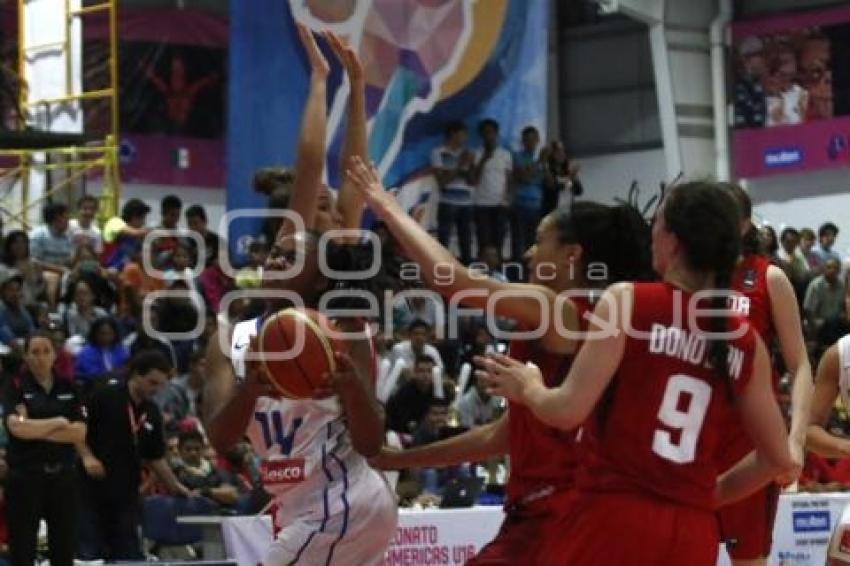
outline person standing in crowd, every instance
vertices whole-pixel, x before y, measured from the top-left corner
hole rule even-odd
[[[121,272],[125,264],[140,257],[141,253],[143,240],[150,230],[146,226],[146,218],[150,211],[150,207],[139,199],[131,198],[123,205],[120,216],[112,218],[106,222],[103,231],[103,253],[101,259],[101,263],[108,268]]]
[[[496,420],[502,412],[502,400],[489,394],[483,380],[472,377],[472,385],[459,399],[456,406],[461,426],[470,429],[477,426],[485,425]],[[485,355],[484,351],[479,355]]]
[[[48,556],[51,566],[72,566],[76,539],[76,503],[74,497],[76,483],[75,462],[76,458],[75,447],[84,441],[87,430],[80,401],[72,383],[56,378],[53,371],[56,354],[52,340],[46,333],[32,333],[27,338],[24,349],[25,371],[19,376],[10,378],[3,396],[3,413],[9,438],[6,456],[9,469],[5,490],[11,562],[13,566],[31,566],[35,560],[40,519],[46,520],[48,531]]]
[[[205,209],[200,205],[192,205],[186,211],[185,215],[189,231],[200,236],[204,243],[204,253],[203,257],[199,257],[199,251],[197,248],[197,244],[194,238],[186,238],[192,252],[193,261],[202,262],[206,268],[218,262],[220,240],[219,235],[208,229],[208,221]]]
[[[463,267],[410,216],[383,187],[376,170],[357,163],[352,173],[370,208],[383,221],[411,259],[420,265],[426,284],[447,298],[461,293],[468,298],[462,302],[466,307],[488,308],[488,298],[498,293],[506,296],[493,304],[495,315],[515,320],[520,329],[544,329],[543,335],[535,340],[514,340],[510,345],[512,355],[542,368],[549,386],[557,386],[580,343],[572,338],[588,327],[586,317],[597,295],[607,284],[622,280],[644,280],[652,274],[649,258],[649,227],[634,207],[582,202],[562,207],[545,218],[538,226],[534,245],[526,252],[531,283],[507,283]],[[560,432],[540,422],[522,405],[512,404],[498,420],[455,437],[414,449],[399,452],[386,447],[372,465],[384,469],[450,466],[509,454],[512,469],[506,488],[505,519],[496,538],[485,546],[468,564],[498,564],[541,563],[538,542],[547,525],[567,509],[573,497],[573,483],[577,457],[574,434]],[[436,277],[436,266],[451,266],[453,275],[449,282]],[[606,265],[604,277],[593,273],[592,265]]]
[[[538,149],[540,141],[538,130],[531,125],[522,130],[522,150],[516,153],[513,158],[514,172],[514,184],[511,203],[511,245],[513,261],[521,261],[524,253],[534,243],[536,230],[541,218],[543,194],[543,187],[545,179],[546,165]]]
[[[780,237],[781,248],[778,253],[778,257],[787,265],[789,276],[800,304],[801,305],[809,279],[809,269],[808,264],[799,247],[800,237],[800,233],[792,227],[787,227],[782,230]]]
[[[800,231],[800,250],[807,263],[810,272],[816,272],[819,268],[819,259],[814,250],[816,240],[816,236],[814,232],[811,228],[802,228]]]
[[[550,144],[546,161],[547,171],[544,184],[544,193],[541,212],[542,217],[549,214],[559,206],[564,195],[569,191],[569,202],[572,202],[575,197],[580,196],[584,193],[584,188],[578,176],[579,167],[569,159],[565,146],[561,141],[555,140]]]
[[[807,289],[803,303],[803,310],[811,335],[815,337],[825,323],[840,317],[844,310],[845,286],[840,279],[840,273],[841,265],[839,260],[834,257],[830,257],[823,263],[823,272],[810,283]]]
[[[386,425],[389,430],[409,434],[414,432],[425,416],[434,397],[433,369],[435,365],[434,361],[428,356],[420,355],[412,365],[409,375],[390,396],[386,404]]]
[[[838,261],[840,269],[842,259],[839,253],[832,249],[839,231],[837,226],[831,222],[826,222],[818,229],[818,236],[819,244],[812,250],[818,259],[820,269],[823,269],[828,259],[832,258]]]
[[[494,119],[484,119],[479,124],[478,129],[483,146],[475,151],[475,162],[470,181],[474,187],[475,221],[477,240],[477,253],[479,257],[483,249],[489,246],[495,247],[501,256],[507,222],[505,211],[513,166],[511,153],[499,145],[499,124]]]
[[[415,360],[421,356],[425,356],[431,359],[436,367],[443,368],[444,366],[442,358],[436,347],[429,343],[433,327],[426,322],[420,319],[415,319],[407,326],[408,338],[399,342],[391,348],[390,357],[391,364],[395,364],[397,360],[402,360],[406,368],[413,368]]]
[[[439,190],[439,199],[437,221],[438,239],[447,248],[450,244],[452,232],[454,229],[457,235],[461,262],[465,265],[471,261],[473,187],[469,184],[475,163],[474,155],[464,147],[466,139],[466,128],[462,122],[452,122],[446,127],[444,135],[444,144],[434,149],[431,155],[431,165]]]
[[[740,228],[742,253],[733,274],[731,287],[737,295],[731,299],[730,307],[752,324],[770,350],[777,345],[787,371],[792,375],[790,450],[796,462],[802,466],[809,411],[813,390],[812,373],[804,339],[798,306],[791,283],[783,270],[775,265],[763,253],[763,239],[752,221],[752,203],[747,193],[739,185],[721,184],[722,188],[729,192],[738,204],[741,220]],[[727,550],[736,565],[748,564],[752,561],[764,561],[770,553],[775,515],[780,489],[778,484],[772,482],[748,497],[719,509],[718,513],[722,537],[727,544]],[[753,450],[753,444],[746,435],[742,421],[734,415],[726,427],[724,448],[720,454],[720,471],[727,471]],[[779,375],[775,371],[772,375],[777,392]]]
[[[78,218],[69,220],[68,234],[74,248],[78,248],[85,245],[90,246],[94,249],[97,254],[102,253],[103,247],[103,243],[101,231],[95,222],[95,218],[99,207],[99,202],[97,198],[91,195],[84,195],[78,200],[77,204]]]
[[[549,425],[567,431],[581,427],[585,453],[576,479],[577,491],[573,504],[543,542],[543,563],[582,566],[618,564],[680,564],[716,566],[720,539],[714,508],[752,493],[776,478],[793,482],[802,467],[792,458],[783,418],[773,393],[769,353],[753,328],[742,319],[723,312],[740,250],[739,213],[731,194],[713,183],[689,183],[672,188],[658,209],[652,235],[653,265],[664,281],[655,283],[619,283],[608,288],[594,310],[590,330],[600,338],[586,341],[559,387],[546,387],[540,369],[498,354],[480,360],[490,391],[527,408]],[[754,457],[746,458],[726,474],[717,463],[726,438],[725,426],[736,411],[755,447]],[[700,341],[700,349],[685,356],[674,344],[687,336]],[[700,291],[712,291],[711,298],[695,304]],[[708,331],[719,337],[708,341]]]
[[[150,350],[141,352],[132,358],[128,365],[126,379],[112,378],[104,387],[96,389],[87,401],[88,429],[84,443],[77,447],[85,473],[78,489],[82,502],[79,523],[79,540],[78,557],[82,560],[143,560],[139,537],[140,514],[139,497],[142,464],[147,463],[172,494],[189,497],[192,493],[177,480],[165,459],[165,445],[161,414],[152,400],[168,379],[173,369],[170,362],[161,352]]]
[[[45,270],[59,274],[65,271],[70,263],[73,252],[72,244],[68,234],[69,222],[68,206],[63,203],[47,204],[43,210],[43,218],[44,224],[34,229],[30,235],[30,254],[33,260]]]
[[[60,316],[65,333],[69,338],[76,336],[83,338],[89,336],[91,328],[95,321],[108,316],[107,311],[95,304],[96,295],[88,278],[81,278],[73,282],[68,290],[67,301],[62,303],[64,308],[60,309]]]

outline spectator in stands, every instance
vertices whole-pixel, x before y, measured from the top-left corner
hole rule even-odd
[[[502,411],[502,406],[501,399],[489,395],[483,382],[474,377],[472,378],[472,386],[462,395],[457,404],[458,415],[460,423],[463,427],[470,428],[486,424],[495,420],[499,417]]]
[[[462,122],[452,122],[446,128],[444,134],[444,144],[434,149],[431,155],[431,166],[440,192],[437,217],[438,239],[445,247],[449,247],[453,229],[457,234],[461,263],[468,264],[471,260],[472,218],[473,188],[470,184],[470,179],[474,166],[475,156],[464,146],[466,139],[466,128]]]
[[[759,231],[761,251],[771,262],[776,263],[778,259],[779,244],[776,232],[772,226],[768,225],[763,225]]]
[[[120,278],[120,295],[119,310],[125,315],[134,311],[136,305],[140,306],[148,293],[161,290],[165,288],[163,273],[156,268],[146,269],[141,257],[141,248],[138,254],[126,261],[121,271]],[[153,246],[149,248],[148,266],[153,267],[155,263]]]
[[[819,267],[824,268],[827,260],[831,258],[837,260],[840,268],[842,259],[839,253],[832,249],[839,231],[837,226],[831,222],[825,222],[819,229],[818,233],[819,245],[813,250],[819,261]]]
[[[416,359],[422,356],[430,358],[437,367],[443,367],[443,362],[439,352],[434,346],[428,343],[431,336],[432,328],[428,323],[422,320],[414,320],[408,327],[408,334],[409,338],[400,342],[392,347],[390,357],[391,363],[395,364],[396,360],[401,359],[407,368],[412,369]]]
[[[387,428],[396,432],[412,434],[417,428],[428,411],[434,396],[433,371],[435,364],[432,358],[424,354],[416,358],[411,377],[403,382],[396,392],[391,395],[386,405],[386,418]]]
[[[68,268],[73,252],[72,244],[68,233],[69,223],[69,213],[67,205],[63,203],[53,203],[45,206],[43,210],[43,218],[44,224],[33,229],[30,235],[30,254],[33,260],[43,269],[52,273],[61,274]]]
[[[71,286],[65,299],[60,308],[60,313],[63,329],[68,337],[79,337],[83,340],[89,335],[92,324],[98,319],[108,316],[108,312],[95,304],[95,292],[86,277],[75,281]]]
[[[430,444],[445,439],[458,429],[450,424],[450,400],[434,398],[429,403],[426,414],[414,432],[412,446],[421,446]],[[432,495],[441,495],[446,482],[453,477],[462,476],[468,476],[469,464],[442,468],[424,468],[419,470],[419,483],[425,493]]]
[[[215,313],[219,313],[221,302],[225,295],[234,288],[234,280],[225,273],[218,260],[204,269],[201,273],[198,279],[198,285],[206,303],[207,307]]]
[[[69,289],[76,280],[87,279],[94,293],[96,304],[106,310],[111,310],[115,303],[117,296],[116,290],[111,280],[117,275],[104,268],[99,264],[98,255],[91,246],[84,244],[76,248],[70,264],[70,268],[63,276],[60,285],[60,297],[67,298],[69,294]]]
[[[813,230],[809,228],[802,228],[800,231],[800,250],[807,263],[810,272],[818,269],[820,264],[818,256],[814,251],[816,236]]]
[[[583,186],[578,176],[579,166],[570,160],[563,143],[553,139],[548,149],[546,163],[547,170],[544,179],[544,194],[542,203],[541,216],[546,216],[560,205],[563,197],[568,194],[571,202],[574,197],[582,195],[584,191]]]
[[[117,324],[111,316],[96,319],[91,325],[86,343],[77,355],[75,362],[75,377],[77,381],[83,384],[85,388],[89,388],[93,380],[99,377],[120,370],[130,357],[120,338]]]
[[[841,317],[844,310],[845,292],[845,287],[840,280],[840,261],[833,257],[829,257],[824,263],[823,274],[815,278],[808,286],[803,305],[804,315],[809,327],[810,334],[818,332],[825,322]]]
[[[198,292],[192,267],[192,258],[190,248],[183,243],[179,243],[170,251],[171,255],[170,268],[164,271],[163,276],[166,288],[171,287],[176,282],[182,282],[189,291]]]
[[[78,249],[81,246],[91,246],[98,255],[103,251],[103,241],[100,229],[95,223],[95,219],[99,206],[99,202],[97,198],[91,195],[84,195],[77,201],[78,218],[70,220],[69,224],[68,233],[73,246]]]
[[[35,323],[23,303],[23,294],[22,290],[23,282],[23,277],[13,272],[7,272],[4,279],[0,284],[0,342],[10,347],[22,344],[25,339],[35,331]]]
[[[444,319],[445,308],[442,297],[428,289],[422,289],[423,294],[401,295],[396,297],[393,306],[393,329],[396,333],[408,330],[414,322],[420,321],[426,323],[429,327],[433,328]]]
[[[121,216],[111,218],[103,228],[103,254],[100,262],[106,267],[114,269],[120,273],[126,263],[140,256],[143,240],[150,230],[145,226],[150,207],[141,200],[133,198],[128,200],[122,207]]]
[[[23,277],[23,304],[28,305],[34,305],[47,299],[46,283],[41,267],[31,260],[29,249],[29,238],[24,231],[13,231],[7,234],[3,242],[3,260],[0,266],[0,278],[11,270]]]
[[[540,221],[546,168],[546,163],[538,149],[540,138],[537,129],[531,125],[522,130],[522,150],[516,153],[513,158],[514,170],[514,184],[511,206],[511,240],[512,260],[521,261],[525,253],[535,240],[537,227]]]
[[[131,357],[147,350],[157,350],[167,357],[174,368],[178,367],[176,352],[172,344],[161,336],[158,331],[160,327],[160,306],[155,303],[151,305],[148,311],[149,321],[149,328],[142,323],[142,306],[138,305],[132,317],[139,322],[134,331],[130,333],[124,338],[123,343]],[[148,329],[152,330],[149,334]]]
[[[198,417],[206,367],[205,352],[197,351],[191,354],[189,358],[189,371],[185,374],[170,379],[168,383],[156,396],[155,401],[160,409],[163,416],[163,420],[166,430],[176,429],[177,423],[188,417]]]
[[[161,221],[160,226],[156,229],[171,232],[171,235],[158,236],[152,244],[153,250],[153,256],[155,261],[154,266],[160,269],[165,270],[171,267],[172,256],[179,244],[180,238],[176,233],[179,229],[178,223],[180,219],[182,208],[182,202],[180,198],[174,195],[168,195],[161,200]]]
[[[791,227],[785,227],[781,233],[780,239],[781,243],[781,248],[778,253],[778,257],[788,266],[789,277],[801,302],[805,294],[805,289],[809,279],[809,270],[807,262],[799,247],[800,233],[795,229]]]
[[[179,438],[180,459],[173,471],[178,480],[191,491],[209,499],[222,506],[232,506],[238,501],[238,491],[236,486],[226,482],[224,477],[215,469],[213,462],[203,457],[204,447],[204,437],[196,430],[191,430],[180,433]]]
[[[485,119],[479,123],[478,129],[483,146],[475,151],[475,162],[470,181],[474,185],[475,219],[478,255],[484,247],[493,246],[501,253],[505,234],[507,221],[505,210],[513,166],[511,153],[499,145],[499,124],[495,120]]]
[[[186,239],[192,253],[193,263],[197,261],[203,261],[203,265],[208,267],[218,261],[220,238],[216,233],[208,229],[208,221],[205,209],[199,205],[192,205],[186,211],[185,215],[189,231],[199,235],[202,239],[204,243],[204,252],[203,257],[199,257],[198,251],[196,248],[197,244],[193,238]]]
[[[142,463],[146,461],[172,494],[188,497],[192,493],[174,475],[165,458],[165,446],[161,415],[152,399],[167,380],[173,368],[167,358],[159,352],[149,351],[138,354],[129,362],[126,379],[112,378],[101,388],[95,390],[86,404],[88,413],[88,432],[85,443],[78,448],[85,473],[80,482],[81,505],[78,558],[82,560],[143,560],[139,537],[140,514],[139,499]]]
[[[261,287],[261,274],[270,250],[270,246],[265,242],[261,240],[255,240],[250,243],[248,250],[248,264],[237,273],[235,280],[236,287],[240,289],[248,289]]]
[[[236,510],[239,514],[256,514],[266,507],[270,497],[263,487],[260,468],[259,459],[253,451],[249,442],[246,440],[239,443],[226,454],[218,458],[218,471],[224,477],[226,482],[237,487],[240,495]]]

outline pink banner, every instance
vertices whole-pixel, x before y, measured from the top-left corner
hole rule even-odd
[[[736,163],[736,175],[745,178],[827,168],[844,167],[850,165],[850,117],[842,117],[829,120],[823,120],[802,125],[755,129],[747,129],[736,131],[734,137],[734,152]]]
[[[224,142],[218,139],[181,138],[158,134],[145,135],[137,134],[123,134],[121,146],[121,177],[124,182],[185,186],[205,188],[223,188],[225,179]]]

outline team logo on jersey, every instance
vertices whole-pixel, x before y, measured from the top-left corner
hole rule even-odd
[[[750,269],[745,272],[742,285],[743,289],[747,290],[751,290],[755,289],[757,278],[757,273],[755,269]]]
[[[266,460],[261,463],[261,471],[263,485],[276,485],[300,483],[305,480],[305,460],[302,458],[292,458],[290,459]]]

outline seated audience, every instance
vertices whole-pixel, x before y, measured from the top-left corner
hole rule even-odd
[[[407,327],[409,338],[398,343],[393,346],[390,353],[390,359],[393,364],[398,360],[402,360],[408,369],[413,368],[414,362],[418,357],[423,356],[429,357],[437,367],[443,367],[443,362],[439,352],[434,346],[428,343],[431,334],[432,328],[427,322],[420,320],[415,320]]]
[[[104,317],[94,321],[91,325],[86,343],[77,355],[75,363],[75,379],[87,387],[98,377],[120,370],[129,358],[128,352],[120,340],[117,324],[112,317]]]
[[[81,278],[72,283],[64,300],[60,305],[59,313],[62,326],[68,337],[78,336],[84,338],[89,335],[92,323],[98,319],[108,316],[107,311],[95,304],[96,297],[95,292],[87,278]]]
[[[30,254],[33,260],[45,270],[58,274],[63,273],[69,265],[73,252],[73,247],[68,233],[69,221],[69,214],[67,205],[60,203],[55,203],[44,206],[43,215],[44,224],[33,229],[30,235]]]
[[[457,410],[460,424],[464,427],[471,428],[489,423],[497,419],[502,412],[502,399],[491,396],[488,392],[482,381],[472,377],[472,386],[458,399]]]
[[[411,378],[405,380],[390,397],[386,406],[386,423],[388,428],[397,432],[412,434],[417,428],[428,411],[434,396],[433,369],[436,365],[431,357],[423,355],[416,359]]]
[[[179,443],[180,459],[174,469],[174,474],[180,482],[190,490],[223,506],[232,506],[238,501],[238,489],[233,485],[225,482],[221,474],[215,469],[213,462],[203,457],[204,447],[204,437],[196,430],[182,432],[179,436]]]
[[[6,272],[6,279],[0,282],[0,342],[10,347],[22,344],[23,340],[33,333],[36,328],[33,320],[23,303],[23,276],[10,272]]]
[[[201,261],[204,266],[208,267],[218,262],[220,242],[220,237],[214,232],[208,229],[208,221],[205,209],[199,205],[192,205],[186,210],[185,215],[189,231],[200,235],[204,243],[203,257],[199,257],[199,250],[196,249],[197,244],[193,238],[186,238],[186,241],[189,246],[192,253],[193,262]]]
[[[99,202],[97,198],[91,195],[84,195],[77,201],[77,218],[69,221],[68,234],[72,244],[76,248],[83,246],[90,246],[96,253],[101,254],[103,247],[103,241],[100,228],[96,224],[95,219],[99,206]]]
[[[0,277],[5,273],[12,270],[23,277],[22,292],[23,290],[23,305],[34,305],[47,300],[47,285],[41,267],[31,260],[29,238],[24,231],[13,231],[7,234],[3,242],[3,249],[2,264],[0,264]]]
[[[815,278],[808,287],[803,304],[804,316],[809,328],[810,335],[815,335],[826,322],[841,317],[844,307],[845,287],[840,278],[840,262],[834,258],[830,257],[823,263],[823,273]]]
[[[157,394],[155,401],[163,414],[163,423],[167,431],[175,429],[178,423],[188,417],[198,417],[203,389],[206,361],[204,352],[198,351],[191,354],[189,358],[189,371],[185,374],[172,378],[164,388]]]
[[[139,257],[143,241],[150,230],[145,226],[147,216],[151,208],[141,200],[133,198],[128,200],[122,207],[121,216],[111,218],[105,225],[103,231],[103,253],[100,261],[104,266],[120,272],[126,263],[134,258]]]

